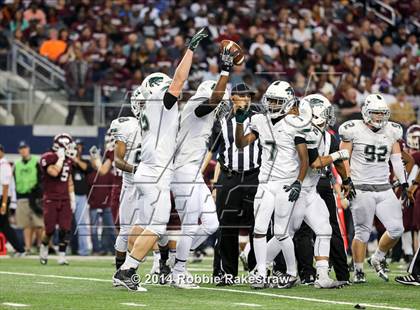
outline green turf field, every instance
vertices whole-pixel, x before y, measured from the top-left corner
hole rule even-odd
[[[104,257],[83,259],[70,257],[70,266],[58,266],[54,257],[50,257],[48,266],[41,266],[36,258],[6,258],[0,259],[0,309],[15,309],[19,308],[36,309],[128,309],[138,308],[159,309],[250,309],[254,308],[269,309],[354,309],[357,303],[369,309],[420,309],[420,287],[408,287],[397,284],[394,280],[395,275],[405,272],[396,265],[391,265],[391,281],[386,283],[379,279],[368,269],[368,283],[334,290],[319,290],[312,287],[299,286],[288,290],[270,289],[255,291],[244,285],[222,288],[211,285],[203,285],[198,290],[181,290],[166,286],[148,285],[148,292],[128,292],[123,289],[113,288],[110,280],[114,270],[112,258]],[[189,269],[194,274],[211,274],[211,260],[206,260],[199,264],[190,264]],[[151,258],[141,266],[143,273],[149,271],[151,264]]]

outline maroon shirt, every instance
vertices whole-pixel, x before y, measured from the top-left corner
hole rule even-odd
[[[48,166],[53,165],[57,162],[58,158],[57,153],[50,151],[45,153],[41,156],[40,163],[42,174],[43,198],[50,200],[66,200],[70,199],[69,196],[68,182],[70,177],[72,173],[72,161],[70,158],[66,158],[64,161],[63,167],[60,173],[56,178],[48,174],[47,170]]]
[[[105,158],[108,159],[112,162],[112,168],[111,172],[113,176],[113,184],[121,186],[122,182],[122,172],[121,170],[116,168],[115,166],[114,157],[114,151],[112,150],[107,150],[105,154]]]
[[[104,175],[100,175],[95,171],[87,175],[87,182],[90,188],[90,193],[88,198],[88,202],[91,208],[99,208],[103,209],[111,206],[111,194],[113,178],[112,174],[108,173]]]

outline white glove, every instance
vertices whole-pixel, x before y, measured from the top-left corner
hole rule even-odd
[[[69,145],[68,146],[65,151],[65,155],[68,157],[72,159],[76,158],[77,154],[77,151],[76,144],[73,143]]]
[[[73,213],[75,212],[76,208],[75,192],[71,192],[69,193],[70,197],[70,206]]]
[[[96,146],[92,146],[89,150],[90,156],[93,158],[98,158],[99,156],[99,150]]]
[[[60,171],[63,166],[65,158],[65,149],[63,148],[59,148],[56,152],[56,153],[58,157],[58,159],[56,163],[54,164],[60,169]]]
[[[344,150],[340,150],[329,155],[332,157],[334,163],[337,160],[345,160],[350,158],[349,153],[347,149],[342,149]]]

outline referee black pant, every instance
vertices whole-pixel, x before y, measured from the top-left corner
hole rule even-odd
[[[257,169],[241,174],[222,170],[216,186],[217,190],[216,202],[218,218],[220,225],[217,234],[213,266],[213,276],[231,275],[235,278],[238,274],[239,242],[239,230],[242,228],[248,228],[251,244],[251,250],[248,256],[248,264],[250,271],[254,268],[256,264],[252,241],[253,228],[254,224],[253,203],[258,184],[258,177],[259,169]]]

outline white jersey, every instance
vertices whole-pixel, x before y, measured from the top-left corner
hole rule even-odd
[[[307,125],[297,126],[291,124],[300,122],[301,118],[293,115],[288,115],[273,125],[272,121],[268,115],[262,114],[257,114],[252,116],[250,126],[252,130],[258,133],[262,149],[261,165],[259,177],[260,183],[271,181],[281,180],[290,183],[294,181],[298,176],[300,163],[295,144],[295,137],[305,138],[305,133],[308,129]]]
[[[176,146],[176,139],[178,128],[178,104],[174,104],[170,110],[166,109],[163,103],[163,99],[166,92],[167,86],[161,90],[152,93],[146,102],[145,107],[140,120],[140,124],[142,135],[142,149],[140,157],[140,164],[136,174],[139,173],[142,175],[159,177],[164,170],[173,170],[173,162]]]
[[[123,142],[126,146],[126,151],[124,159],[127,163],[133,166],[138,166],[140,162],[141,148],[141,130],[139,125],[139,121],[133,117],[121,117],[112,121],[110,128],[111,132],[117,141]],[[123,171],[122,176],[123,180],[123,184],[128,185],[133,185],[133,175],[131,172],[127,172]]]
[[[350,160],[351,176],[354,184],[367,184],[372,185],[389,184],[389,160],[392,148],[395,142],[402,138],[403,131],[400,125],[389,121],[383,128],[375,132],[368,127],[362,120],[351,120],[342,124],[339,129],[339,133],[343,141],[352,143],[352,151]]]
[[[311,149],[317,149],[320,156],[326,153],[326,146],[325,142],[323,138],[323,134],[316,126],[311,126],[310,131],[306,133],[306,137],[305,137],[307,145],[308,150]],[[320,169],[313,169],[309,167],[306,175],[302,184],[303,187],[311,187],[316,186],[322,174]],[[328,155],[329,150],[327,150]]]
[[[196,116],[195,110],[206,98],[198,98],[192,97],[186,104],[181,112],[179,129],[177,137],[177,143],[175,161],[174,165],[175,169],[188,164],[194,164],[200,167],[207,151],[207,142],[212,130],[214,119],[214,112],[208,113],[207,115],[200,117]]]

